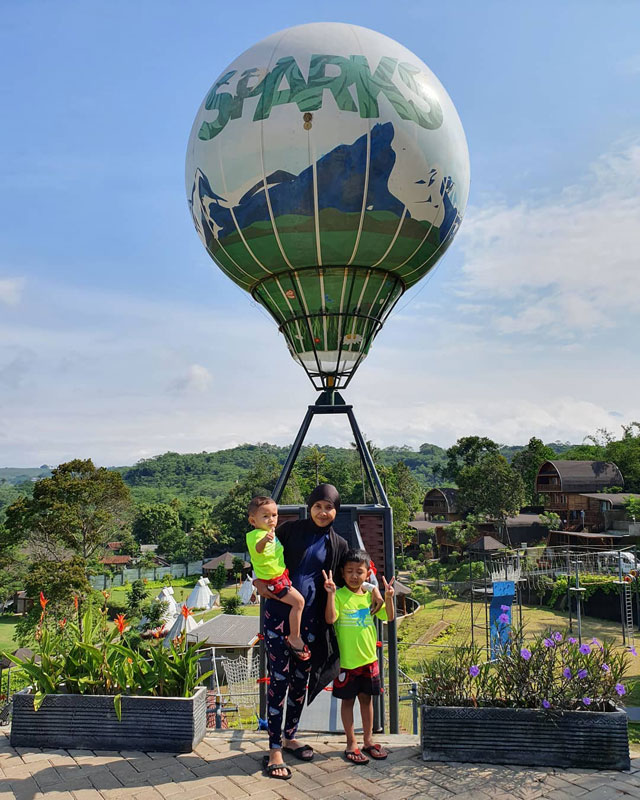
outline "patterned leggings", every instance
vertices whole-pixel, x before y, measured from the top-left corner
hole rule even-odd
[[[284,627],[282,622],[269,616],[266,610],[264,629],[268,672],[270,681],[267,696],[267,714],[270,748],[282,748],[282,733],[285,698],[288,692],[284,733],[286,740],[295,738],[306,695],[307,684],[311,663],[300,661],[290,651],[285,640]]]

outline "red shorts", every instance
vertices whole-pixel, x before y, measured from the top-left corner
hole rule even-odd
[[[284,573],[277,577],[268,579],[266,588],[280,598],[287,594],[292,586],[292,585],[287,568]]]
[[[341,668],[339,674],[333,682],[333,696],[339,699],[352,699],[361,693],[376,696],[381,695],[381,686],[378,661],[375,661],[357,668],[349,669]]]

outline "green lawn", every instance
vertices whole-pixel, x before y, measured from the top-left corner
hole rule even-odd
[[[400,666],[411,674],[418,668],[419,663],[438,652],[438,648],[418,645],[417,641],[435,623],[442,619],[451,624],[449,631],[431,644],[452,645],[470,643],[470,603],[451,598],[444,601],[434,593],[429,593],[426,601],[418,612],[402,621],[398,628]],[[526,636],[534,636],[552,629],[568,635],[568,613],[535,606],[523,606],[523,622]],[[583,637],[587,641],[594,637],[613,641],[622,644],[620,625],[613,622],[585,616],[582,627]],[[628,687],[632,696],[628,698],[628,705],[640,704],[640,657],[631,659],[629,677],[639,679],[629,681]],[[478,603],[475,607],[476,643],[482,646],[484,642],[484,606]],[[513,621],[517,620],[517,608],[513,607]],[[575,618],[573,635],[576,635]]]
[[[0,651],[12,651],[17,648],[17,644],[14,643],[15,623],[17,617],[14,615],[7,615],[0,615]]]

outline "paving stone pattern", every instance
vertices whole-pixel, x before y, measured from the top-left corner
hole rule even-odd
[[[267,747],[264,733],[225,731],[207,737],[191,754],[174,755],[165,753],[131,751],[45,750],[10,747],[7,735],[0,732],[0,800],[173,800],[307,800],[371,800],[409,800],[421,798],[468,800],[527,800],[536,798],[606,800],[613,798],[640,798],[640,758],[634,758],[630,772],[597,771],[586,769],[541,769],[453,763],[423,763],[420,757],[415,736],[385,736],[378,739],[391,750],[389,759],[360,766],[346,763],[343,758],[344,742],[341,736],[317,734],[304,737],[317,751],[313,762],[307,764],[288,758],[295,775],[288,782],[263,776],[260,763]]]

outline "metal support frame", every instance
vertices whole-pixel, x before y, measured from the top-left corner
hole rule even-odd
[[[315,404],[309,406],[271,496],[278,504],[290,476],[313,418],[317,415],[336,414],[345,414],[348,419],[355,442],[375,504],[382,507],[384,523],[384,532],[385,578],[389,581],[395,574],[395,562],[393,536],[393,521],[392,510],[371,456],[357,422],[351,405],[347,405],[339,393],[333,389],[322,392]],[[399,733],[398,657],[396,620],[387,623],[387,649],[389,668],[389,682],[386,693],[389,701],[389,711],[390,733]],[[260,716],[264,719],[266,715],[266,683],[260,683]],[[266,659],[264,641],[260,641],[260,673],[263,678],[266,674]],[[263,602],[262,600],[260,629],[263,630]],[[384,714],[381,714],[380,724],[384,724]]]

